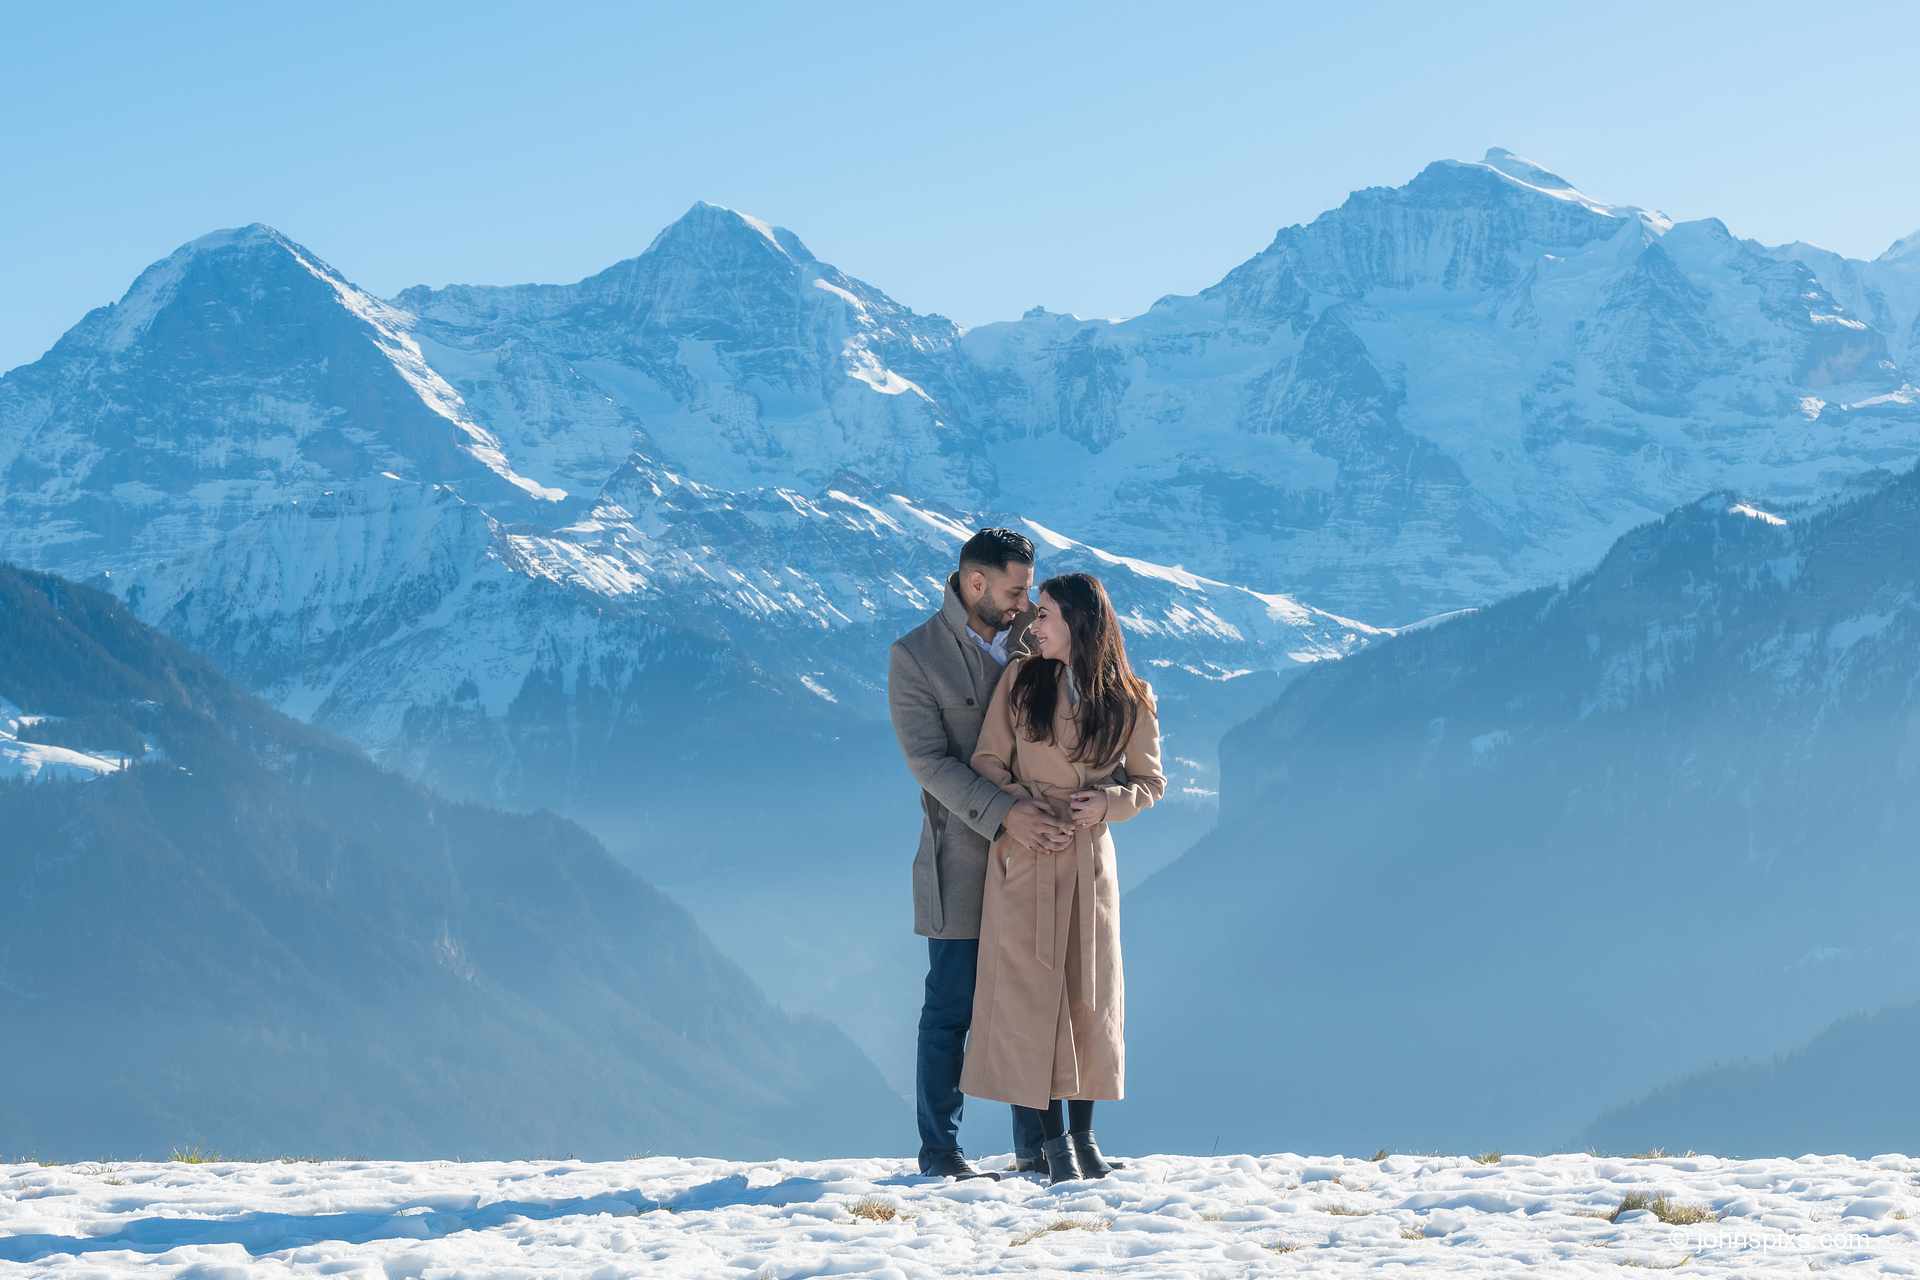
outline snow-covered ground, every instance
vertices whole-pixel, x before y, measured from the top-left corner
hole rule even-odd
[[[1491,1276],[1547,1265],[1553,1275],[1621,1275],[1620,1267],[1680,1268],[1691,1274],[1754,1276],[1851,1268],[1850,1274],[1920,1275],[1920,1157],[1749,1159],[1507,1155],[1485,1164],[1467,1156],[1395,1155],[1384,1158],[1280,1156],[1142,1157],[1106,1180],[1051,1187],[1032,1177],[954,1182],[918,1177],[906,1159],[744,1162],[657,1156],[626,1161],[101,1163],[0,1165],[0,1275],[339,1276],[956,1276],[1088,1274],[1140,1276],[1358,1275],[1379,1267]],[[1719,1215],[1695,1225],[1674,1225],[1641,1208],[1608,1220],[1631,1192]],[[1005,1169],[1006,1155],[980,1162]]]

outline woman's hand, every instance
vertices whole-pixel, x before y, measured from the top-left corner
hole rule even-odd
[[[1003,820],[1003,830],[1021,844],[1037,852],[1049,853],[1073,844],[1071,827],[1032,799],[1021,799],[1014,804]]]
[[[1108,808],[1109,797],[1104,790],[1084,789],[1073,792],[1070,798],[1073,822],[1078,827],[1090,827],[1104,821]]]

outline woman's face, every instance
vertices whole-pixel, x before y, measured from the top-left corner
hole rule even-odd
[[[1065,663],[1070,661],[1071,642],[1069,629],[1058,604],[1043,590],[1039,595],[1035,615],[1029,626],[1029,635],[1039,656]]]

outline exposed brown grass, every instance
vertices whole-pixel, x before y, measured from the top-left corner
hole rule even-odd
[[[1607,1219],[1616,1222],[1623,1213],[1634,1210],[1649,1210],[1662,1222],[1671,1225],[1689,1225],[1718,1220],[1718,1214],[1704,1207],[1684,1204],[1672,1201],[1665,1197],[1650,1198],[1643,1192],[1630,1192]]]
[[[856,1218],[879,1223],[910,1220],[912,1215],[904,1213],[891,1203],[874,1197],[866,1197],[848,1204],[848,1211]]]
[[[1010,1241],[1010,1247],[1016,1247],[1027,1244],[1045,1235],[1057,1232],[1072,1230],[1103,1231],[1110,1225],[1109,1221],[1101,1219],[1083,1219],[1061,1218],[1051,1223],[1028,1232]]]

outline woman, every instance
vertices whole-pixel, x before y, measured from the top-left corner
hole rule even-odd
[[[971,763],[975,771],[1022,798],[1031,798],[1074,824],[1075,842],[1057,852],[1029,847],[1003,832],[990,848],[971,1029],[960,1082],[962,1092],[1038,1110],[1050,1183],[1104,1175],[1116,1167],[1100,1153],[1091,1126],[1093,1101],[1124,1096],[1124,1003],[1114,847],[1107,827],[1149,807],[1165,793],[1154,691],[1129,667],[1117,615],[1101,582],[1090,574],[1070,573],[1045,580],[1027,636],[1029,652],[1011,661],[995,688]],[[1071,1100],[1064,1119],[1059,1100]],[[1122,765],[1128,781],[1114,781]]]

